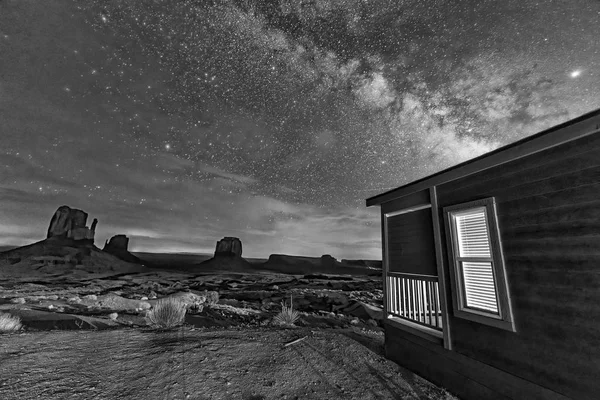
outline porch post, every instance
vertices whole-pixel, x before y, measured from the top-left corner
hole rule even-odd
[[[432,216],[434,237],[435,244],[436,262],[439,284],[440,303],[442,315],[442,324],[444,348],[448,350],[452,350],[451,335],[448,311],[450,308],[447,303],[448,299],[446,291],[446,277],[441,236],[441,228],[439,218],[439,214],[437,194],[437,186],[430,187],[430,195]]]

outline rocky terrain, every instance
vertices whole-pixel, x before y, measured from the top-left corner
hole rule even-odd
[[[145,314],[159,298],[176,297],[189,303],[186,322],[194,326],[264,326],[270,324],[272,317],[280,311],[282,302],[292,306],[302,314],[296,325],[302,326],[343,328],[352,326],[378,328],[382,317],[382,298],[380,269],[362,262],[342,263],[327,254],[319,258],[271,255],[268,260],[247,260],[242,257],[242,244],[240,238],[226,237],[217,242],[213,257],[206,259],[192,258],[174,268],[170,260],[146,254],[134,255],[128,251],[129,239],[124,235],[115,235],[100,249],[94,245],[94,231],[98,221],[94,219],[93,228],[86,228],[87,213],[62,205],[51,218],[46,240],[0,253],[0,310],[20,317],[25,329],[99,329],[122,326],[146,326]]]

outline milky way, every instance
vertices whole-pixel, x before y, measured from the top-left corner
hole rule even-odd
[[[596,1],[443,1],[357,0],[34,1],[0,0],[0,127],[3,146],[0,153],[0,244],[20,245],[42,239],[52,212],[62,204],[83,209],[99,219],[98,242],[120,232],[130,236],[133,250],[211,252],[220,236],[241,237],[245,255],[258,256],[279,253],[361,258],[381,258],[378,210],[365,208],[363,199],[476,156],[600,107],[600,3]]]

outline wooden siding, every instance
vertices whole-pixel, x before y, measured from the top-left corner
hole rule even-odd
[[[401,198],[396,199],[381,205],[381,210],[384,214],[393,212],[425,204],[430,204],[430,199],[429,190],[423,190]]]
[[[452,393],[465,400],[514,400],[518,399],[537,400],[569,400],[565,396],[471,358],[443,348],[439,343],[434,343],[395,327],[389,323],[385,323],[385,348],[387,357],[410,370],[443,387]]]
[[[510,294],[517,332],[513,333],[451,316],[453,348],[457,353],[542,386],[574,399],[596,399],[600,390],[600,262],[600,134],[594,134],[437,187],[440,219],[442,207],[489,197],[496,197],[500,232]]]
[[[387,241],[387,251],[389,271],[437,276],[437,270],[435,254],[435,244],[433,236],[432,217],[430,208],[419,210],[387,218],[387,230],[388,234]]]

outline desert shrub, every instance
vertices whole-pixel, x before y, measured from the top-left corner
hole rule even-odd
[[[155,328],[171,328],[183,324],[186,312],[186,306],[176,299],[170,298],[166,298],[164,299],[159,299],[151,310],[148,311],[145,318],[149,325]]]
[[[216,291],[209,291],[205,290],[204,295],[206,298],[206,302],[208,305],[212,305],[218,303],[219,299],[219,293]]]
[[[293,305],[292,298],[290,298],[290,305],[289,307],[282,301],[281,305],[282,309],[273,319],[273,323],[280,325],[289,325],[287,326],[293,325],[298,320],[300,315],[297,311],[293,309]]]
[[[16,331],[20,330],[22,326],[20,318],[7,313],[0,313],[0,332],[9,332]]]

